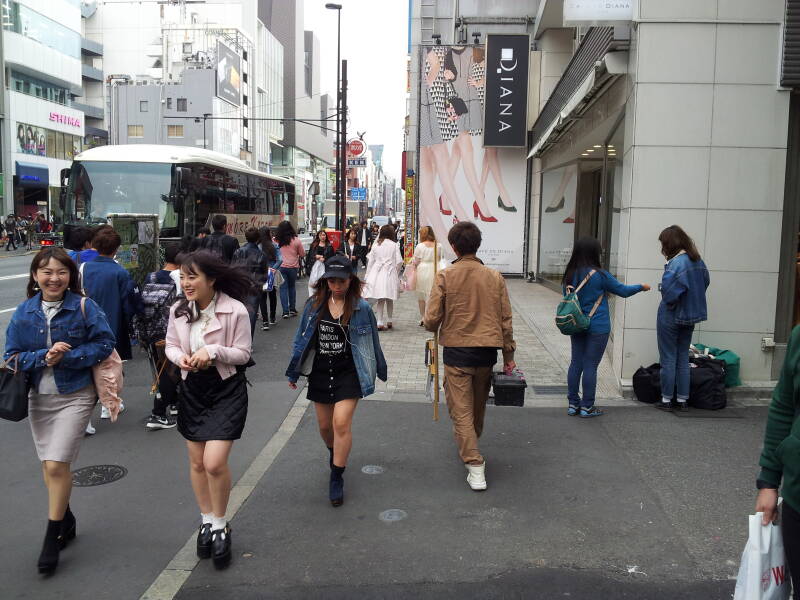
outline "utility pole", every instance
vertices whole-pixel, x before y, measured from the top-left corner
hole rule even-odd
[[[341,85],[341,96],[342,96],[340,117],[341,121],[341,133],[339,158],[340,160],[340,181],[341,219],[338,224],[341,225],[342,237],[343,241],[345,238],[345,230],[347,218],[346,206],[347,196],[347,123],[347,60],[342,60]]]

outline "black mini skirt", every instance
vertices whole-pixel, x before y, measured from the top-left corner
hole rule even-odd
[[[238,372],[223,381],[216,368],[212,366],[205,371],[191,372],[180,384],[179,407],[177,419],[177,428],[184,438],[191,441],[235,440],[240,438],[246,421],[248,402],[246,378],[243,372]]]

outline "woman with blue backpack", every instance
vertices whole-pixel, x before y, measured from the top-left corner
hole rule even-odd
[[[672,225],[661,232],[658,239],[661,244],[661,251],[666,260],[660,288],[662,297],[657,316],[657,337],[661,367],[661,389],[662,401],[656,404],[656,408],[666,411],[672,411],[672,398],[676,396],[678,411],[688,411],[690,380],[689,349],[695,324],[707,319],[706,290],[710,282],[708,270],[691,238],[678,225]]]
[[[606,348],[611,328],[611,323],[608,304],[608,294],[613,294],[626,298],[642,291],[651,290],[648,284],[624,285],[600,265],[601,245],[596,238],[584,237],[576,242],[562,281],[564,295],[575,294],[582,318],[576,328],[568,329],[559,324],[561,331],[570,333],[571,343],[571,360],[568,372],[568,415],[586,418],[603,415],[603,411],[594,406],[598,367]],[[578,394],[582,377],[582,395]]]

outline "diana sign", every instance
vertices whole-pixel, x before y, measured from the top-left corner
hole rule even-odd
[[[590,24],[601,25],[628,22],[633,19],[633,0],[564,0],[564,25],[571,25]]]
[[[527,130],[528,75],[529,70],[530,40],[529,35],[497,35],[489,34],[487,38],[485,92],[484,127],[483,146],[488,147],[522,147],[526,146]]]

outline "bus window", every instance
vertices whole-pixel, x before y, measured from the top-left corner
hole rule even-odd
[[[286,215],[293,215],[295,211],[295,198],[294,191],[292,190],[286,194],[287,201],[286,202]]]

